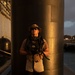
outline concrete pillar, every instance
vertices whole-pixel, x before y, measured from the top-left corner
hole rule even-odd
[[[46,0],[45,9],[45,19],[44,23],[45,21],[44,26],[44,30],[45,28],[44,33],[46,34],[44,34],[47,41],[48,41],[50,51],[50,55],[49,58],[50,56],[50,61],[46,61],[45,63],[46,69],[44,74],[47,75],[63,75],[63,36],[64,28],[63,30],[64,26],[64,0]]]
[[[28,33],[28,28],[32,23],[36,23],[40,25],[40,28],[41,26],[43,31],[42,33],[45,38],[48,41],[50,53],[49,59],[50,57],[50,61],[45,59],[44,62],[45,60],[45,70],[44,75],[63,75],[63,30],[64,24],[63,26],[64,20],[63,21],[64,15],[63,12],[64,14],[63,4],[64,4],[63,0],[21,0],[23,1],[19,0],[12,0],[12,27],[11,25],[12,29],[12,75],[25,75],[24,72],[25,74],[24,70],[25,66],[25,56],[21,56],[19,53],[19,49],[21,45],[22,42],[27,35]]]

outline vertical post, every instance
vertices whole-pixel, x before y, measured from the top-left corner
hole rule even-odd
[[[25,63],[24,59],[25,60],[24,56],[21,56],[19,53],[19,49],[21,45],[22,42],[27,35],[28,33],[28,28],[32,23],[36,23],[40,25],[41,28],[42,26],[43,34],[43,35],[46,39],[48,41],[50,53],[50,61],[45,60],[45,70],[44,75],[63,75],[63,28],[64,24],[63,26],[64,21],[63,19],[64,13],[63,15],[64,11],[63,7],[64,3],[63,0],[12,0],[12,27],[11,25],[12,33],[12,75],[26,75],[24,74],[25,68]]]
[[[64,0],[46,0],[45,5],[45,16],[44,27],[44,31],[45,35],[44,33],[46,40],[47,40],[49,45],[50,54],[49,58],[50,56],[50,61],[46,61],[45,59],[45,63],[46,69],[44,74],[47,75],[63,75],[63,38],[64,32],[63,34],[64,30],[63,27],[64,29]]]

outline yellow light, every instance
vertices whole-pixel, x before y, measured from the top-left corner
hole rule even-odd
[[[5,0],[3,4],[6,6],[6,3]]]

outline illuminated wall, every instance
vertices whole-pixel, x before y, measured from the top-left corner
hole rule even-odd
[[[11,40],[11,21],[5,17],[5,16],[0,13],[0,38],[3,36]]]

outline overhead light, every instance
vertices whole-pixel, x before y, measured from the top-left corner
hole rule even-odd
[[[3,4],[6,6],[6,2],[4,0]]]

